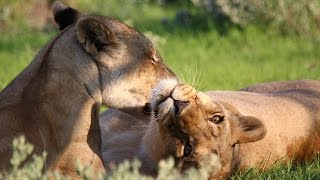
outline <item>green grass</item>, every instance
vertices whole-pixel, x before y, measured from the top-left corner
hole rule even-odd
[[[290,164],[285,166],[283,165],[275,165],[273,168],[263,172],[259,172],[254,169],[250,169],[243,172],[241,172],[231,178],[232,180],[243,179],[258,179],[275,180],[273,179],[282,180],[316,180],[320,178],[320,158],[319,158],[313,162],[308,163],[310,164],[298,165],[294,165]]]
[[[221,36],[216,32],[212,31],[193,34],[171,35],[167,37],[167,45],[159,47],[161,53],[168,63],[176,72],[180,73],[187,78],[187,82],[191,82],[195,75],[199,81],[198,88],[207,90],[220,89],[238,89],[248,85],[260,82],[300,79],[320,79],[320,52],[320,48],[317,43],[294,38],[269,35],[260,31],[255,28],[249,28],[241,31],[235,29],[230,31],[227,35]]]
[[[200,15],[189,25],[183,26],[174,24],[171,19],[178,7],[160,7],[153,4],[143,4],[136,7],[124,7],[114,2],[109,6],[100,4],[105,1],[96,1],[95,6],[87,6],[86,1],[82,0],[81,9],[98,14],[113,15],[124,21],[129,20],[135,28],[142,32],[150,31],[164,38],[166,42],[158,45],[157,47],[166,63],[171,68],[186,82],[192,84],[201,90],[235,90],[253,84],[263,82],[302,79],[320,79],[320,45],[315,41],[303,39],[293,36],[283,36],[274,34],[272,30],[262,29],[256,26],[250,26],[244,29],[240,29],[230,26],[225,29]],[[0,91],[30,63],[35,55],[46,42],[56,34],[56,30],[42,31],[34,31],[21,26],[18,31],[1,31],[0,46]],[[233,179],[319,179],[320,160],[301,166],[277,166],[273,169],[262,173],[257,173],[251,170],[239,174]],[[165,26],[160,21],[164,17],[168,18],[170,23]],[[128,11],[123,10],[119,15],[115,10],[107,11],[115,7],[119,9],[128,9]],[[199,12],[196,8],[191,12]]]
[[[243,30],[231,29],[227,34],[221,35],[215,30],[195,33],[185,32],[163,33],[162,38],[166,39],[166,43],[162,44],[157,47],[166,63],[183,79],[188,83],[193,83],[198,88],[202,90],[227,89],[238,89],[251,84],[262,82],[299,79],[320,79],[320,47],[318,43],[292,37],[285,37],[267,34],[254,27]],[[50,38],[54,36],[55,32],[28,32],[11,35],[9,31],[0,40],[0,89],[4,88],[33,58],[39,50]]]
[[[0,41],[0,91],[32,61],[34,57],[40,49],[50,38],[54,36],[55,31],[49,32],[37,32],[26,30],[27,31],[17,33],[7,32],[1,32],[6,35],[1,36]]]

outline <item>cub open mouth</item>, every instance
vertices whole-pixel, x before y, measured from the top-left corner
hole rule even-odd
[[[144,114],[149,116],[149,114],[150,116],[152,111],[151,104],[150,103],[146,103],[143,109]]]
[[[182,101],[173,99],[174,101],[175,114],[176,116],[181,114],[182,110],[191,103],[187,102],[189,101]]]

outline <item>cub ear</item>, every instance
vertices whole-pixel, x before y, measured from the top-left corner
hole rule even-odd
[[[80,13],[76,10],[70,7],[69,7],[62,3],[58,1],[57,1],[53,4],[52,8],[52,12],[56,23],[59,27],[60,31],[64,29],[68,26],[75,23],[78,18],[80,17]]]
[[[106,50],[116,46],[117,45],[115,36],[114,35],[112,31],[108,28],[106,24],[97,19],[93,17],[86,17],[79,19],[76,25],[76,32],[78,40],[83,46],[87,52],[93,56],[94,57],[98,57],[102,52],[106,52]]]
[[[237,144],[243,143],[254,142],[260,140],[265,137],[265,136],[267,132],[266,128],[264,125],[258,118],[250,116],[240,116],[237,120],[232,122],[231,125],[231,139],[232,145]]]

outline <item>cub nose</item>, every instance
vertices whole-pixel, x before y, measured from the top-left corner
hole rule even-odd
[[[189,101],[182,101],[173,99],[174,101],[175,113],[176,115],[180,115],[182,111],[185,107],[189,105]]]

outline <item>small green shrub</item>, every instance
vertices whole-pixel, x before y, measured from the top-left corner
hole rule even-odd
[[[30,154],[31,155],[33,150],[33,146],[29,143],[26,140],[23,136],[19,136],[13,140],[13,154],[12,158],[10,162],[10,167],[8,172],[0,172],[0,179],[13,180],[19,179],[20,180],[28,180],[49,179],[52,177],[57,180],[64,179],[70,179],[69,177],[63,176],[56,172],[51,172],[46,170],[45,161],[47,155],[45,151],[41,156],[33,154],[31,162],[24,163]],[[77,171],[80,178],[86,180],[95,179],[100,180],[104,179],[117,180],[129,179],[134,180],[148,180],[154,179],[153,177],[144,175],[139,173],[139,168],[141,167],[141,163],[137,160],[131,161],[133,162],[126,161],[116,166],[113,166],[106,176],[103,176],[102,173],[94,173],[92,166],[86,166],[82,165],[78,160],[76,163]],[[182,174],[174,167],[174,161],[171,157],[167,160],[164,160],[159,163],[159,174],[155,179],[161,180],[164,179],[168,180],[181,179],[197,179],[202,180],[208,179],[209,173],[214,167],[209,167],[209,166],[199,170],[191,169]]]
[[[31,7],[35,2],[35,0],[27,0],[22,3],[18,0],[1,0],[0,3],[0,30],[7,30],[9,29],[18,30],[20,26],[26,27],[26,17],[28,12],[30,11]]]
[[[79,8],[85,12],[89,12],[90,14],[94,13],[108,16],[113,15],[117,18],[124,20],[132,19],[130,18],[133,16],[137,16],[142,15],[136,10],[144,11],[146,5],[147,7],[148,5],[148,0],[107,0],[109,1],[101,0],[95,0],[94,2],[90,0],[79,0],[77,4]]]
[[[266,26],[275,26],[279,31],[279,32],[287,34],[291,33],[296,34],[302,37],[319,37],[320,33],[320,1],[316,0],[294,0],[296,1],[288,0],[248,0],[244,1],[234,0],[218,0],[214,1],[200,0],[192,0],[195,4],[203,7],[207,10],[211,12],[216,16],[225,16],[233,23],[241,26],[245,26],[252,23],[258,24]]]
[[[14,180],[17,179],[23,180],[26,179],[46,179],[48,178],[47,173],[42,171],[45,165],[45,160],[47,155],[45,151],[41,156],[37,155],[33,155],[32,157],[32,161],[25,163],[21,168],[21,164],[26,161],[26,160],[33,150],[33,146],[31,144],[27,143],[25,138],[22,136],[19,137],[13,140],[13,149],[14,149],[12,158],[10,161],[10,168],[8,173],[0,173],[0,179]]]

